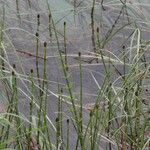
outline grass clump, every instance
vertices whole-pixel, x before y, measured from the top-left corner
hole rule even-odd
[[[0,24],[0,87],[1,91],[0,96],[0,149],[35,150],[71,149],[92,150],[106,149],[111,150],[145,150],[150,148],[150,140],[149,136],[150,132],[149,113],[150,109],[149,92],[150,75],[149,46],[150,42],[147,36],[149,25],[148,9],[145,5],[150,3],[145,0],[144,3],[138,2],[131,2],[119,0],[105,1],[68,1],[60,2],[52,7],[54,3],[50,0],[43,1],[38,0],[38,4],[29,0],[25,1],[17,0],[13,2],[0,2],[1,9]],[[10,22],[12,18],[16,20],[14,24]],[[68,7],[61,10],[59,6]],[[26,10],[26,6],[31,9]]]

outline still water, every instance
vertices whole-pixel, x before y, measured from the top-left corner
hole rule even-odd
[[[6,5],[5,20],[5,34],[7,57],[10,64],[16,64],[19,73],[25,76],[28,75],[31,68],[36,70],[35,61],[35,57],[36,43],[35,34],[37,31],[37,14],[40,14],[40,25],[39,29],[40,41],[40,49],[39,56],[43,56],[43,43],[45,40],[48,44],[47,59],[48,63],[47,67],[48,73],[48,79],[50,82],[48,100],[47,104],[48,110],[48,115],[53,122],[57,115],[57,82],[59,81],[60,85],[64,88],[64,93],[67,94],[65,90],[65,82],[62,73],[58,58],[56,38],[55,40],[54,33],[51,38],[49,32],[48,17],[49,13],[48,6],[49,5],[58,35],[61,50],[64,51],[64,22],[66,22],[66,30],[67,46],[68,62],[70,66],[71,77],[75,94],[78,98],[80,90],[80,75],[78,65],[76,58],[79,51],[83,54],[87,56],[83,62],[83,93],[84,105],[87,106],[95,102],[97,92],[104,80],[105,76],[104,68],[101,62],[98,63],[94,61],[91,63],[88,62],[91,60],[90,55],[93,55],[92,26],[95,32],[97,27],[99,27],[100,33],[100,38],[103,42],[110,33],[113,26],[116,20],[115,31],[120,27],[125,26],[122,30],[118,31],[103,47],[106,51],[113,53],[112,59],[114,62],[117,58],[113,56],[121,57],[120,50],[124,44],[129,47],[131,40],[126,40],[137,26],[142,31],[141,34],[143,42],[150,40],[150,14],[150,0],[127,0],[128,16],[125,11],[121,15],[122,5],[120,0],[104,0],[103,7],[100,0],[96,0],[94,8],[94,18],[93,16],[94,23],[91,27],[91,12],[93,1],[91,0],[85,0],[77,1],[75,4],[73,0],[32,0],[30,8],[26,0],[20,0],[18,12],[16,9],[16,5],[15,1],[6,0],[2,2]],[[29,102],[27,96],[21,94],[20,104],[22,113],[27,117],[29,116],[27,107]],[[71,132],[71,149],[74,149],[76,144],[76,132],[72,125]],[[71,116],[68,105],[64,105],[64,120]],[[113,72],[112,80],[115,87],[119,86],[119,81],[115,82],[118,75]],[[100,144],[101,149],[106,150],[108,143],[102,138],[102,144]],[[28,93],[28,89],[26,87],[27,83],[24,81],[25,85],[20,81],[20,88]],[[84,112],[84,121],[86,125],[90,113],[86,110]],[[43,60],[39,58],[39,68],[41,75],[43,71]],[[122,65],[116,62],[116,67],[121,71],[123,70]],[[146,58],[150,61],[150,53],[148,48]],[[23,53],[18,52],[21,51],[33,54],[33,57]],[[146,80],[145,83],[145,88],[147,88],[150,81]],[[149,93],[145,92],[145,97],[150,97]],[[121,14],[120,19],[116,18]],[[132,21],[132,25],[127,24]],[[64,131],[66,131],[65,124],[64,126]],[[116,149],[114,143],[114,150]],[[0,5],[2,5],[1,1]]]

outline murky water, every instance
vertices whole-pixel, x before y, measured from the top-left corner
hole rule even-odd
[[[50,37],[49,26],[48,24],[49,20],[49,11],[45,0],[31,0],[31,9],[27,1],[28,0],[19,0],[19,14],[17,17],[17,9],[15,1],[7,0],[0,3],[0,4],[5,3],[5,19],[4,40],[6,41],[5,48],[10,64],[16,64],[18,73],[28,75],[31,69],[36,70],[35,62],[36,42],[35,34],[37,31],[37,14],[40,14],[40,25],[39,29],[40,49],[39,55],[43,58],[43,43],[45,40],[48,44],[47,53],[47,59],[48,63],[47,67],[48,73],[48,80],[50,81],[49,90],[50,91],[47,102],[48,112],[48,116],[54,121],[56,117],[57,103],[57,97],[54,96],[57,94],[57,82],[59,82],[63,88],[65,84],[58,58],[57,45],[52,27],[52,37]],[[72,2],[68,0],[48,0],[49,4],[58,34],[61,50],[64,51],[63,35],[64,35],[63,25],[66,21],[67,55],[74,55],[74,57],[68,56],[68,59],[74,90],[77,96],[80,90],[80,83],[78,62],[75,58],[79,51],[83,54],[89,56],[89,54],[93,52],[93,47],[91,37],[92,30],[91,27],[91,9],[92,1],[85,1],[76,3],[77,8],[75,8]],[[134,16],[134,11],[127,18],[125,14],[120,16],[118,23],[115,27],[115,30],[125,25],[127,26],[115,35],[103,48],[110,51],[118,56],[120,54],[120,50],[124,44],[128,47],[130,40],[125,41],[136,27],[127,25],[129,19],[133,21],[136,21],[142,32],[143,41],[150,39],[149,32],[150,26],[148,21],[149,15],[144,16],[143,11],[150,12],[149,5],[150,5],[149,0],[146,1],[139,12],[139,16],[138,21]],[[86,62],[91,58],[85,58],[83,64],[83,88],[84,106],[94,102],[96,97],[97,92],[105,77],[104,68],[101,62],[97,63],[94,61],[91,63]],[[122,8],[122,4],[112,1],[104,1],[104,11],[98,0],[97,0],[96,3],[94,19],[94,28],[100,27],[100,38],[105,39],[107,35],[112,28],[112,26],[117,19],[119,13]],[[28,100],[26,96],[22,94],[20,101],[21,105],[21,110],[24,115],[28,116],[27,110]],[[72,133],[71,143],[73,149],[76,144],[76,133],[72,127]],[[72,115],[68,111],[69,107],[65,104],[64,109],[64,120]],[[43,59],[39,59],[39,67],[41,75],[43,71]],[[86,109],[84,113],[85,122],[87,121],[89,113]],[[135,10],[139,9],[138,4],[133,6],[132,2],[127,6],[132,8],[136,5]],[[148,48],[147,51],[147,60],[150,60],[150,53]],[[20,83],[22,89],[28,93],[27,88]],[[120,64],[116,67],[120,70],[124,69]],[[145,97],[149,97],[149,91],[146,91]],[[118,75],[114,73],[113,82]],[[103,141],[102,147],[106,148]],[[27,55],[31,52],[32,56]],[[19,51],[26,52],[28,53],[22,53]],[[149,80],[145,82],[148,84]],[[146,89],[147,85],[145,85]]]

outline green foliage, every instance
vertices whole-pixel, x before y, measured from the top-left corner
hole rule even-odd
[[[149,115],[150,107],[149,94],[150,68],[149,53],[150,39],[146,38],[150,27],[149,9],[150,3],[146,0],[142,2],[138,1],[109,0],[99,1],[93,0],[89,1],[63,0],[39,0],[36,2],[29,0],[22,1],[17,0],[9,2],[0,1],[0,91],[0,149],[35,150],[33,149],[52,150],[68,149],[97,150],[102,148],[107,150],[118,149],[124,150],[128,149],[143,150],[150,147],[150,128]],[[94,88],[94,94],[86,91],[93,91]],[[90,103],[86,102],[89,97]]]

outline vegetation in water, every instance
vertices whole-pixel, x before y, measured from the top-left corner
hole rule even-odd
[[[150,23],[150,4],[149,0],[92,0],[85,1],[75,0],[22,0],[6,1],[2,0],[0,3],[0,103],[0,149],[33,150],[68,150],[72,149],[77,150],[146,150],[150,149],[150,39],[149,35]]]

